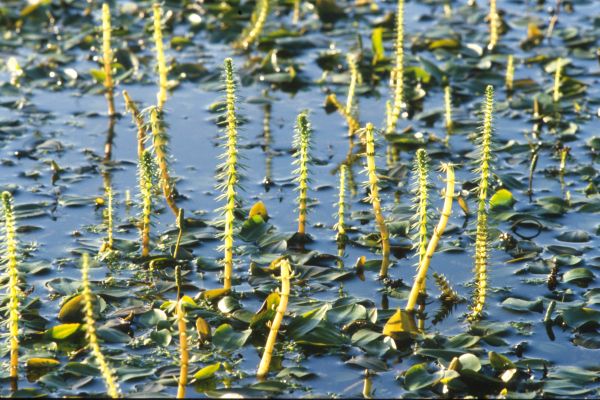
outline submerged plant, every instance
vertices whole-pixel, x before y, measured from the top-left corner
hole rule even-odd
[[[489,50],[493,50],[497,46],[499,35],[499,23],[500,25],[499,13],[498,15],[496,0],[490,0],[490,10],[489,14],[490,32],[490,37],[489,42],[487,46]]]
[[[113,55],[111,47],[111,18],[110,7],[108,3],[104,2],[102,5],[102,42],[103,58],[104,80],[104,84],[106,91],[106,96],[108,104],[108,114],[111,118],[115,115],[114,94],[114,86],[112,74],[112,63]]]
[[[89,255],[83,252],[82,259],[82,298],[84,314],[84,327],[89,348],[99,367],[100,372],[105,382],[108,396],[112,398],[116,398],[120,397],[120,390],[113,371],[105,359],[100,347],[96,333],[93,300],[93,295],[90,287],[89,276]]]
[[[13,199],[11,194],[6,191],[2,193],[2,199],[4,223],[4,252],[3,256],[6,260],[6,269],[8,277],[8,315],[10,360],[9,371],[13,391],[17,390],[18,372],[19,342],[18,336],[19,334],[19,283],[17,253],[16,225],[13,210]]]
[[[143,150],[139,165],[138,179],[142,204],[141,229],[141,233],[142,257],[147,257],[150,252],[150,234],[152,205],[152,191],[156,176],[155,167],[152,156],[148,150]]]
[[[387,125],[386,132],[391,133],[396,129],[396,125],[401,113],[404,96],[404,0],[398,0],[396,16],[395,65],[391,72],[390,83],[393,90],[393,98],[392,103],[388,102],[386,107],[387,115]]]
[[[290,291],[291,266],[287,259],[284,258],[279,261],[281,284],[280,298],[275,315],[271,324],[269,334],[257,372],[257,378],[262,379],[268,374],[271,360],[278,332],[284,317],[287,307]]]
[[[420,268],[426,255],[428,238],[427,234],[428,188],[428,178],[429,162],[427,154],[424,149],[419,149],[416,153],[414,164],[414,174],[413,193],[415,197],[414,207],[416,208],[416,220],[413,228],[417,230],[418,234],[415,246],[418,250],[418,267]],[[425,292],[425,283],[424,281],[420,292]]]
[[[337,231],[337,237],[338,241],[344,240],[346,235],[345,212],[347,204],[346,203],[346,177],[348,168],[346,164],[341,164],[339,171],[339,191],[338,210],[337,214],[338,220],[334,227]]]
[[[455,179],[454,168],[451,164],[442,164],[442,170],[446,172],[446,187],[444,197],[444,202],[439,221],[433,232],[428,244],[426,252],[420,265],[412,287],[410,293],[405,310],[408,312],[413,312],[417,303],[418,298],[425,283],[428,269],[432,258],[440,239],[444,232],[451,213],[454,194]]]
[[[381,238],[382,262],[379,274],[380,279],[386,277],[388,272],[390,253],[389,232],[382,212],[379,194],[378,179],[376,171],[375,154],[374,128],[372,124],[368,123],[365,129],[366,145],[367,172],[368,176],[370,193],[368,200],[372,205],[375,216],[379,229]]]
[[[161,22],[162,16],[162,9],[160,3],[153,3],[153,14],[154,38],[156,55],[159,77],[159,91],[157,95],[157,106],[161,112],[167,99],[167,69],[165,57]]]
[[[299,167],[293,172],[296,176],[295,181],[297,184],[298,196],[297,200],[298,208],[298,232],[303,236],[306,232],[307,196],[309,177],[309,166],[311,163],[310,151],[312,130],[308,119],[307,112],[301,112],[297,118],[294,141],[295,157],[294,164]]]
[[[559,101],[561,97],[561,86],[562,64],[562,60],[563,59],[559,58],[555,61],[555,73],[554,77],[553,96],[553,100],[555,103],[559,102]]]
[[[256,5],[251,17],[250,24],[242,33],[241,38],[233,46],[246,50],[256,41],[257,41],[263,29],[270,11],[270,0],[256,0]]]
[[[514,57],[511,53],[508,57],[507,62],[506,74],[505,79],[505,83],[506,89],[509,93],[513,91],[514,71]]]
[[[152,107],[150,110],[150,122],[152,134],[153,147],[160,174],[160,184],[162,188],[164,196],[169,207],[176,216],[179,214],[179,209],[175,201],[175,184],[170,175],[169,169],[168,152],[168,146],[169,138],[163,123],[163,114],[160,107]]]
[[[222,157],[225,158],[225,162],[219,167],[222,172],[219,178],[223,181],[219,188],[224,192],[218,199],[225,199],[226,203],[223,209],[225,220],[223,239],[224,262],[224,289],[230,290],[233,270],[233,260],[234,224],[235,218],[234,213],[236,205],[236,190],[239,182],[238,167],[238,156],[237,141],[238,139],[236,107],[236,91],[235,77],[233,67],[233,62],[231,58],[224,59],[224,72],[226,96],[226,118],[225,137],[227,141],[224,147],[226,150]]]
[[[475,267],[476,283],[475,300],[470,317],[471,320],[479,319],[483,310],[486,296],[487,282],[488,246],[489,246],[488,231],[488,191],[491,174],[491,165],[492,157],[491,150],[493,126],[494,88],[489,84],[486,88],[486,95],[483,110],[484,117],[481,137],[479,166],[477,171],[480,175],[478,189],[478,207],[475,248]]]

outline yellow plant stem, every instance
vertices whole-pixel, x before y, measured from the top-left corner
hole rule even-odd
[[[104,80],[104,84],[106,91],[106,96],[108,104],[108,114],[111,118],[115,115],[114,94],[114,86],[112,74],[112,63],[113,55],[111,47],[111,18],[110,7],[108,3],[104,2],[102,5],[102,27],[103,47],[102,45],[103,53],[103,66],[105,78]]]
[[[404,99],[404,0],[398,0],[396,16],[396,33],[395,50],[396,54],[395,61],[395,66],[392,70],[390,82],[393,90],[393,102],[387,105],[387,125],[386,132],[391,133],[395,131],[397,122],[400,116]]]
[[[562,70],[562,59],[558,58],[556,61],[553,92],[553,101],[556,103],[560,101],[561,95],[560,87]]]
[[[82,259],[82,292],[84,311],[84,327],[89,348],[98,365],[106,386],[108,396],[112,398],[116,398],[120,397],[120,390],[115,378],[112,370],[104,357],[99,344],[96,333],[92,292],[90,287],[89,276],[89,255],[83,252]]]
[[[165,57],[161,22],[162,16],[162,9],[160,3],[154,3],[153,8],[154,41],[155,42],[156,58],[158,66],[159,80],[159,91],[157,95],[157,106],[161,111],[167,99],[167,69]]]
[[[339,190],[338,213],[338,221],[336,225],[338,235],[339,240],[346,235],[345,222],[345,212],[346,204],[345,200],[346,194],[346,177],[348,168],[346,164],[341,164],[339,171]]]
[[[113,194],[110,176],[108,172],[103,172],[103,179],[107,208],[105,209],[106,227],[107,236],[103,246],[100,252],[113,250],[114,241],[113,234]]]
[[[509,93],[513,91],[514,73],[514,57],[512,54],[508,56],[506,73],[505,82],[506,89]]]
[[[480,174],[480,179],[478,191],[478,210],[476,231],[475,252],[475,264],[476,286],[475,303],[472,308],[472,312],[469,318],[475,320],[480,318],[485,303],[487,286],[488,239],[487,196],[491,174],[490,168],[491,160],[491,147],[493,118],[494,96],[494,91],[492,86],[488,85],[486,89],[486,96],[483,108],[484,114],[484,120],[482,132],[481,153],[481,157],[479,170]]]
[[[179,334],[180,365],[180,371],[178,383],[177,398],[185,398],[186,391],[186,387],[188,380],[189,356],[187,338],[187,330],[186,321],[181,299],[178,299],[176,307],[176,311]]]
[[[165,199],[168,205],[176,217],[179,213],[179,209],[174,198],[174,184],[169,172],[167,149],[168,145],[168,140],[166,132],[164,130],[162,119],[162,110],[158,107],[153,107],[150,112],[150,119],[153,143],[156,159],[160,173],[160,181]]]
[[[348,54],[347,58],[350,72],[350,81],[348,89],[348,95],[346,101],[345,113],[349,115],[354,115],[355,111],[355,92],[359,74],[357,64],[357,56],[353,54]]]
[[[445,120],[447,132],[449,135],[453,130],[452,107],[452,95],[451,91],[452,91],[450,84],[447,84],[444,88],[444,93],[445,115]]]
[[[126,111],[132,114],[133,120],[137,128],[137,145],[138,159],[142,159],[142,153],[144,152],[146,136],[146,128],[144,119],[137,106],[135,102],[131,98],[125,89],[122,93],[125,101],[126,107]]]
[[[226,161],[224,165],[225,189],[224,196],[226,200],[225,211],[224,244],[224,289],[229,290],[232,286],[233,262],[233,233],[235,217],[234,214],[235,209],[236,187],[239,179],[237,171],[237,161],[238,157],[237,142],[237,120],[235,104],[236,97],[235,90],[235,83],[233,66],[233,62],[231,58],[227,58],[224,62],[226,97],[226,135],[227,139],[226,150]]]
[[[246,34],[237,42],[236,42],[235,46],[241,48],[245,50],[249,48],[259,37],[263,29],[269,13],[270,9],[270,0],[256,0],[256,7],[253,13],[251,20],[251,25]]]
[[[490,40],[488,46],[488,50],[493,50],[497,46],[499,34],[498,30],[500,22],[499,15],[497,11],[497,7],[496,0],[490,0],[490,11],[489,15],[490,31]]]
[[[388,272],[390,253],[389,233],[381,208],[381,204],[379,195],[378,178],[376,172],[374,133],[374,128],[372,124],[368,123],[365,130],[366,140],[366,147],[367,169],[369,181],[370,195],[369,199],[372,205],[376,220],[380,231],[382,255],[383,257],[379,275],[382,279],[387,276]]]
[[[273,321],[272,321],[269,333],[263,354],[257,372],[257,378],[262,379],[268,374],[271,360],[278,332],[284,317],[287,307],[290,291],[290,287],[291,267],[287,259],[282,259],[279,263],[281,272],[280,276],[282,282],[281,286],[280,299]]]
[[[426,280],[427,273],[431,260],[448,222],[451,213],[454,194],[455,178],[453,165],[444,163],[443,168],[446,172],[446,185],[444,203],[439,222],[434,231],[427,247],[427,251],[418,270],[418,272],[411,290],[405,310],[408,312],[413,312],[417,303],[418,298],[424,283]]]
[[[349,134],[351,135],[355,133],[360,127],[360,123],[352,114],[348,113],[346,107],[339,101],[334,93],[332,93],[328,96],[326,101],[334,106],[339,113],[341,115],[345,118],[349,128]]]
[[[13,199],[10,193],[6,191],[2,193],[2,201],[4,212],[4,225],[5,243],[3,256],[7,260],[6,265],[7,274],[9,278],[8,287],[8,305],[9,315],[8,319],[9,331],[9,339],[10,357],[9,374],[13,391],[17,391],[18,373],[19,341],[18,337],[19,333],[19,283],[17,253],[16,227],[12,204]]]
[[[300,17],[300,0],[294,0],[293,11],[292,23],[295,25],[297,25],[299,21]]]

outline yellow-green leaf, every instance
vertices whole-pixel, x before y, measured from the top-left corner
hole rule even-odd
[[[49,329],[45,333],[52,339],[59,340],[63,340],[69,338],[79,330],[82,324],[78,323],[69,323],[67,324],[63,324],[55,326]]]
[[[199,380],[203,380],[207,379],[211,377],[219,370],[221,366],[221,362],[216,362],[218,363],[212,364],[201,369],[194,375],[194,379]]]

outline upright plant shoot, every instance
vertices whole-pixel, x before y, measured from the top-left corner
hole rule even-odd
[[[120,397],[120,390],[113,371],[107,362],[101,350],[96,333],[93,300],[93,295],[90,287],[89,276],[89,255],[83,252],[82,259],[82,292],[84,316],[84,327],[89,348],[98,364],[100,372],[105,382],[108,396],[112,398],[116,398]]]
[[[111,47],[111,18],[110,7],[108,3],[104,2],[102,5],[102,36],[103,40],[102,44],[103,56],[104,83],[108,105],[108,111],[109,117],[113,117],[115,115],[114,94],[114,86],[112,74],[112,63],[113,55]]]
[[[167,69],[165,57],[161,22],[162,16],[162,9],[160,3],[155,3],[153,6],[153,15],[154,37],[156,55],[159,77],[159,91],[157,95],[157,106],[161,111],[167,99]]]
[[[311,137],[312,133],[310,124],[308,120],[307,112],[303,112],[298,115],[297,120],[294,142],[295,154],[295,159],[294,164],[298,166],[295,171],[298,194],[298,232],[303,236],[306,232],[307,196],[309,178],[309,165],[311,161],[310,155],[311,141]]]
[[[398,120],[400,116],[404,99],[404,0],[398,0],[396,18],[395,65],[392,70],[390,82],[393,93],[393,101],[387,105],[387,127],[386,132],[390,133],[394,131]]]
[[[8,284],[8,315],[10,359],[9,370],[9,375],[14,389],[16,390],[18,375],[19,342],[18,338],[19,328],[19,279],[18,274],[17,251],[16,229],[12,201],[12,195],[6,191],[2,193],[2,202],[4,214],[4,252],[3,256],[7,260],[6,265],[7,274],[9,279]]]
[[[238,170],[238,155],[237,142],[238,138],[236,108],[236,96],[235,92],[236,88],[232,58],[227,58],[224,62],[224,70],[226,97],[226,118],[225,137],[227,141],[225,147],[226,151],[224,155],[225,161],[220,167],[221,172],[220,179],[223,181],[220,187],[224,194],[219,199],[225,199],[224,213],[225,221],[223,241],[224,259],[224,289],[230,290],[233,270],[233,262],[234,224],[235,218],[234,214],[236,203],[236,191],[239,179]]]
[[[491,149],[493,125],[494,89],[490,84],[486,89],[485,101],[483,106],[484,118],[481,138],[480,151],[480,163],[478,170],[480,175],[478,189],[478,210],[476,231],[475,254],[475,269],[476,283],[475,300],[470,317],[473,320],[480,319],[486,298],[487,282],[488,244],[488,191],[491,174],[491,164],[492,158]]]

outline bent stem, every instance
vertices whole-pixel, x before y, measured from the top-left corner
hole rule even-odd
[[[280,274],[282,283],[281,286],[280,299],[274,319],[273,319],[265,347],[257,372],[257,379],[263,379],[268,374],[271,360],[278,332],[284,317],[287,307],[290,291],[290,285],[291,267],[287,259],[282,259],[279,263],[281,274]]]
[[[438,225],[436,226],[429,242],[425,256],[420,264],[418,272],[411,290],[405,310],[408,312],[413,312],[415,308],[421,289],[425,283],[428,269],[432,258],[441,237],[445,229],[451,213],[454,194],[455,178],[454,169],[451,164],[443,164],[441,169],[446,171],[446,186],[443,207]]]
[[[141,160],[142,158],[142,153],[144,152],[146,136],[147,127],[145,123],[144,118],[138,108],[135,102],[131,98],[126,90],[123,90],[122,94],[125,101],[126,108],[126,112],[132,113],[131,114],[134,122],[137,128],[137,145],[138,159]]]
[[[176,217],[179,213],[179,209],[174,199],[175,185],[170,175],[168,157],[168,135],[165,130],[162,118],[164,117],[160,107],[153,107],[150,111],[150,120],[154,150],[157,164],[160,172],[160,184],[162,187],[165,200]]]
[[[374,133],[374,129],[372,124],[368,123],[365,130],[366,140],[366,147],[367,169],[368,177],[369,181],[370,195],[368,199],[371,202],[380,233],[381,238],[382,254],[383,257],[379,275],[380,279],[387,276],[388,272],[390,253],[389,233],[382,213],[378,184],[378,178],[376,172],[375,154]]]
[[[92,291],[91,290],[89,280],[89,255],[83,252],[82,259],[82,291],[84,315],[84,327],[88,344],[93,356],[98,364],[102,376],[105,382],[108,396],[112,398],[116,398],[120,397],[120,390],[115,378],[114,373],[109,365],[106,361],[100,347],[96,334]]]
[[[9,374],[11,381],[11,387],[13,392],[17,390],[18,376],[19,338],[18,340],[19,328],[19,284],[17,254],[16,225],[13,210],[13,197],[8,191],[2,192],[2,200],[4,215],[4,239],[5,243],[3,256],[7,260],[6,265],[7,274],[9,279],[8,286],[8,306],[9,316],[8,320],[9,330],[9,339],[10,355]]]

